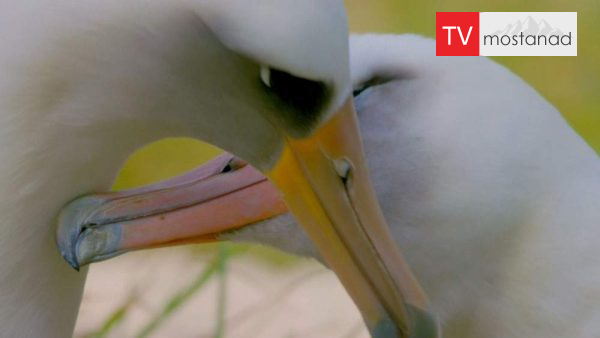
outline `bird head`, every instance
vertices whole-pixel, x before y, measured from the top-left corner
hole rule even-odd
[[[429,310],[427,300],[392,239],[371,186],[351,95],[347,24],[342,1],[242,0],[216,1],[189,1],[179,5],[159,4],[157,10],[143,9],[125,29],[115,31],[115,40],[128,42],[135,47],[124,52],[111,46],[92,45],[97,77],[87,78],[89,84],[72,99],[85,103],[102,120],[105,115],[152,124],[151,128],[141,133],[158,132],[162,126],[171,128],[177,136],[192,136],[216,145],[244,159],[257,169],[229,160],[197,172],[198,176],[161,189],[144,189],[118,195],[103,194],[76,200],[59,215],[57,242],[63,256],[75,268],[95,260],[106,258],[134,247],[129,241],[158,233],[146,216],[174,212],[192,204],[204,205],[206,211],[222,210],[205,219],[222,226],[217,231],[224,231],[289,209],[353,298],[374,337],[421,337],[423,322],[434,335],[434,325],[421,319]],[[265,176],[275,189],[268,194],[237,199],[238,203],[219,197],[232,196],[231,192],[264,187]],[[107,110],[89,100],[105,90],[114,93]],[[186,190],[190,182],[203,182],[198,189]],[[115,24],[132,19],[123,16]],[[77,62],[70,71],[76,74]],[[109,35],[101,41],[113,41]],[[138,222],[134,228],[129,221]]]

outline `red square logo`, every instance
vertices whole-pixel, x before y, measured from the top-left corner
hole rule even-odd
[[[472,55],[476,56],[480,55],[479,48],[479,12],[436,12],[436,56],[463,56]]]

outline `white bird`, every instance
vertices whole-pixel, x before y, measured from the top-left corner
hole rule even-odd
[[[400,36],[365,35],[351,38],[351,63],[360,127],[375,189],[395,239],[430,297],[434,312],[440,317],[444,337],[529,337],[600,337],[600,161],[597,154],[571,129],[556,109],[521,79],[486,57],[437,57],[433,40],[410,35]],[[185,221],[170,229],[170,240],[207,234],[211,237],[267,244],[300,255],[319,257],[318,251],[289,214],[268,218],[282,212],[274,189],[263,190],[268,183],[250,173],[250,169],[234,161],[221,173],[229,157],[225,156],[210,164],[200,179],[184,187],[196,187],[193,194],[215,190],[214,180],[226,178],[215,185],[222,188],[209,203],[210,208],[233,206],[258,215],[251,220],[268,219],[237,229],[244,224],[229,221],[222,213],[211,215],[202,197],[189,204]],[[102,227],[90,230],[86,245],[86,260],[93,262],[95,255],[120,253],[98,244]],[[162,243],[158,230],[143,229],[154,243]],[[257,185],[233,182],[243,175],[253,178]],[[141,231],[124,223],[118,225],[125,232]],[[176,186],[160,192],[168,195],[181,190]],[[164,229],[170,222],[156,222],[153,226]],[[138,249],[146,246],[139,242],[127,249]],[[142,218],[135,222],[152,223]]]
[[[0,3],[0,66],[3,74],[0,83],[0,187],[0,329],[4,337],[66,337],[71,335],[86,273],[76,273],[60,260],[54,242],[54,221],[62,206],[79,195],[107,189],[125,158],[141,145],[168,136],[197,137],[241,156],[268,175],[284,194],[286,201],[351,294],[375,338],[418,331],[428,303],[390,238],[368,179],[352,105],[348,55],[347,25],[342,1],[243,0],[151,1],[40,1]],[[57,238],[64,256],[76,267],[77,242],[82,228],[73,232],[61,227]]]

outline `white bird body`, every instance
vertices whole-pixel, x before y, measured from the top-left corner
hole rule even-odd
[[[486,57],[435,57],[435,41],[416,36],[387,36],[365,35],[351,38],[351,62],[355,89],[374,78],[386,82],[366,89],[356,99],[361,131],[375,189],[396,241],[430,297],[434,311],[441,318],[443,337],[529,337],[600,337],[600,182],[600,161],[597,155],[568,125],[557,110],[521,79]],[[300,255],[317,255],[316,251],[290,217],[286,215],[223,236],[232,240],[262,242]]]
[[[5,337],[67,337],[72,334],[86,273],[75,273],[61,258],[55,243],[55,220],[62,206],[79,195],[108,189],[120,166],[133,151],[145,144],[169,136],[195,136],[254,160],[257,167],[272,168],[283,147],[282,123],[270,121],[272,114],[292,112],[293,105],[273,109],[276,94],[271,95],[260,82],[260,67],[274,67],[309,82],[327,81],[330,94],[327,108],[312,109],[316,119],[333,115],[350,93],[347,53],[347,27],[342,1],[263,1],[250,12],[246,1],[127,1],[80,2],[39,0],[30,2],[0,2],[0,110],[0,275],[0,336]],[[276,29],[283,24],[302,29],[292,30]],[[329,53],[312,53],[324,47]]]
[[[436,57],[434,41],[410,37],[399,38],[357,38],[351,46],[352,69],[374,68],[375,72],[386,70],[402,79],[364,93],[357,102],[366,151],[381,205],[409,262],[421,280],[444,324],[446,337],[600,337],[600,225],[600,161],[597,155],[567,124],[558,111],[522,80],[486,58]],[[390,151],[378,157],[378,149]]]
[[[102,77],[120,74],[124,77],[135,75],[136,70],[124,65],[103,63],[102,57],[123,52],[122,46],[98,43],[110,38],[94,34],[108,33],[97,29],[101,14],[61,2],[53,4],[40,1],[29,6],[19,2],[3,2],[0,6],[0,43],[4,46],[0,52],[0,63],[3,75],[0,81],[0,141],[3,145],[0,151],[0,184],[2,191],[0,206],[0,323],[2,337],[67,337],[72,334],[86,273],[76,273],[65,264],[56,249],[54,220],[62,206],[74,197],[90,191],[106,190],[110,185],[120,165],[133,150],[149,141],[147,134],[166,135],[168,128],[162,129],[151,121],[141,128],[129,128],[123,124],[127,118],[111,120],[108,116],[112,105],[124,104],[127,97],[115,94],[128,92],[121,86],[115,86],[119,81],[102,83]],[[104,108],[107,114],[103,116],[81,109],[86,105]],[[67,37],[87,30],[87,34],[83,34],[69,46]],[[82,84],[85,77],[96,77],[98,82]],[[102,126],[98,119],[105,117],[108,125]],[[97,91],[104,91],[105,95],[86,95]],[[132,102],[138,98],[129,96]]]
[[[81,194],[108,188],[119,166],[131,152],[142,145],[167,136],[195,136],[234,152],[264,170],[275,162],[284,128],[261,114],[272,107],[258,84],[258,66],[245,58],[332,84],[331,115],[348,92],[343,54],[346,41],[336,38],[345,31],[345,23],[324,27],[312,23],[336,22],[338,1],[316,6],[319,1],[271,1],[272,6],[300,6],[307,15],[297,22],[298,11],[285,10],[283,16],[268,15],[271,7],[249,12],[243,0],[233,2],[197,1],[211,18],[204,21],[219,37],[207,33],[191,13],[170,2],[150,1],[76,3],[45,1],[0,3],[0,45],[12,47],[0,49],[0,143],[0,187],[0,327],[4,337],[65,337],[71,334],[86,273],[73,273],[57,254],[52,220],[66,202]],[[598,269],[598,231],[599,167],[597,155],[568,127],[557,111],[522,81],[503,68],[481,58],[435,58],[432,42],[418,38],[371,37],[355,39],[352,60],[357,85],[377,75],[393,75],[395,81],[366,90],[359,98],[362,128],[378,194],[396,236],[446,324],[446,336],[497,337],[598,336]],[[361,299],[375,331],[382,299]],[[236,126],[241,143],[207,121]],[[244,14],[263,20],[260,31],[243,19]],[[275,28],[291,21],[306,29],[283,31]],[[396,292],[394,281],[387,280],[378,287]],[[393,144],[386,156],[376,155],[383,144]],[[325,58],[313,51],[329,47]],[[353,289],[363,290],[366,276]],[[284,44],[290,41],[302,41],[302,46]],[[199,95],[199,89],[209,89],[208,95]],[[218,69],[218,76],[204,76]]]

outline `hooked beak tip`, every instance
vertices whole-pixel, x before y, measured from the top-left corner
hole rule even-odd
[[[69,250],[63,251],[61,247],[61,254],[62,256],[65,260],[74,270],[79,271],[80,269],[80,265],[74,252]],[[60,242],[59,244],[58,242],[59,247],[61,246]]]
[[[74,270],[78,272],[80,271],[80,267],[78,266],[76,262],[69,262],[69,263]]]
[[[72,202],[60,212],[57,221],[56,243],[62,256],[71,267],[77,271],[79,271],[82,264],[77,255],[80,236],[84,231],[84,223],[82,220],[85,214],[82,215],[82,210],[86,210],[92,205],[97,205],[102,202],[98,199],[92,198],[82,198]]]
[[[78,235],[61,236],[61,231],[59,230],[56,242],[62,256],[65,260],[71,267],[77,271],[81,270],[80,269],[80,264],[77,258],[76,250],[76,246]]]
[[[59,217],[59,225],[56,239],[56,243],[62,256],[69,265],[76,270],[79,271],[80,267],[76,252],[76,248],[79,235],[79,229],[73,229],[66,226],[67,222],[61,222]]]

